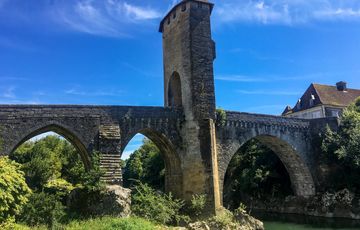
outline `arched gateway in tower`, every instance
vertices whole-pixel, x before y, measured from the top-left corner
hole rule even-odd
[[[173,7],[160,23],[160,30],[163,40],[164,78],[164,107],[124,106],[48,105],[0,105],[0,155],[8,155],[24,138],[39,130],[50,127],[65,132],[67,138],[78,144],[85,160],[95,151],[99,152],[106,174],[105,181],[110,184],[121,184],[121,168],[118,162],[127,143],[137,133],[144,133],[162,147],[166,160],[166,189],[180,198],[190,200],[194,194],[207,194],[208,210],[214,213],[221,205],[222,184],[227,167],[234,154],[244,143],[252,138],[259,138],[275,149],[289,171],[293,179],[292,183],[297,195],[306,196],[314,195],[317,183],[316,176],[316,153],[311,145],[314,130],[323,128],[329,121],[314,122],[307,120],[226,111],[223,122],[216,123],[216,111],[213,70],[213,62],[215,58],[215,44],[211,36],[210,20],[213,4],[207,1],[193,0],[183,0]]]

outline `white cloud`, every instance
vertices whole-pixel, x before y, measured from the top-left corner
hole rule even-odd
[[[76,88],[70,88],[72,89],[65,90],[64,93],[70,95],[85,96],[119,96],[123,94],[123,91],[119,90],[104,90],[88,91],[80,90]]]
[[[355,10],[351,8],[339,8],[335,9],[331,9],[321,10],[314,13],[314,16],[317,18],[325,18],[330,20],[333,19],[352,19],[350,18],[356,19],[354,18],[360,19],[360,8],[356,10]]]
[[[215,77],[215,80],[225,81],[236,82],[265,82],[269,80],[259,77],[250,76],[242,75],[220,75]]]
[[[6,87],[2,88],[2,90],[1,97],[9,99],[13,99],[16,98],[15,91],[16,87],[12,86],[8,87]]]
[[[240,93],[240,94],[255,95],[264,95],[281,96],[285,96],[298,95],[302,94],[300,92],[288,91],[279,91],[259,90],[253,90],[255,91],[247,90],[237,90],[236,92]]]
[[[249,107],[242,109],[245,111],[253,113],[262,113],[269,114],[278,115],[282,112],[285,107],[284,105],[261,105],[259,106]]]
[[[149,8],[147,9],[131,5],[125,2],[123,4],[126,14],[133,18],[137,20],[142,20],[159,18],[161,15],[160,13],[154,10]]]
[[[284,76],[286,77],[280,76],[266,76],[262,77],[242,75],[220,75],[215,77],[215,80],[233,82],[250,82],[248,83],[255,82],[264,82],[283,81],[294,81],[298,80],[311,79],[315,77],[320,77],[326,75],[324,74],[308,74],[310,75],[292,76]]]
[[[39,104],[43,104],[45,103],[35,100],[30,100],[14,99],[1,99],[0,97],[0,104],[30,104],[34,105]]]
[[[61,4],[58,2],[53,7],[52,16],[55,21],[73,30],[89,34],[114,37],[120,37],[129,36],[127,29],[131,24],[147,21],[161,17],[161,13],[158,11],[149,7],[142,7],[131,4],[121,0],[104,0],[100,1],[90,0],[78,0],[75,2],[69,2]]]
[[[225,0],[218,2],[217,8],[215,8],[217,19],[223,22],[241,22],[267,24],[283,24],[288,25],[308,23],[313,21],[336,20],[360,20],[360,1],[352,0],[343,1],[339,0],[259,0]]]

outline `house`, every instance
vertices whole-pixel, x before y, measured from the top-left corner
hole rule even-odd
[[[287,106],[282,114],[283,116],[310,119],[328,117],[337,117],[341,114],[342,110],[353,102],[354,102],[356,98],[360,97],[360,89],[351,89],[347,88],[347,82],[341,81],[335,84],[337,86],[325,85],[312,83],[302,96],[297,102],[293,108]]]

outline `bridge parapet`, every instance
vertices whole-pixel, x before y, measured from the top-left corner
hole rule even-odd
[[[310,128],[311,122],[308,120],[304,119],[290,118],[279,116],[270,115],[256,114],[247,113],[230,111],[226,111],[226,121],[225,126],[245,128],[252,128],[260,125],[263,126],[268,126],[272,128],[287,129],[303,129],[305,130]]]

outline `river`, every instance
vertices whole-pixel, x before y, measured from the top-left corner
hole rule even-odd
[[[325,218],[311,217],[299,215],[271,214],[260,214],[258,213],[253,215],[264,222],[265,230],[360,230],[360,221],[356,221],[347,219],[329,218]]]

